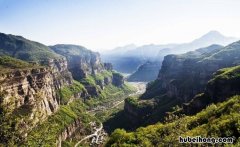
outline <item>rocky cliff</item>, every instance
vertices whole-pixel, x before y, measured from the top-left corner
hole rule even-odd
[[[207,85],[206,88],[203,93],[197,95],[188,103],[183,104],[183,112],[186,114],[194,114],[200,111],[208,105],[212,103],[216,103],[225,101],[226,99],[235,95],[239,95],[240,93],[240,66],[234,66],[236,67],[225,68],[220,70],[215,73],[213,79],[210,80]]]
[[[70,45],[58,44],[60,45],[50,46],[51,49],[57,53],[66,57],[68,62],[69,67],[68,65],[69,72],[70,70],[73,75],[73,78],[77,80],[80,80],[87,77],[89,75],[96,75],[96,74],[101,72],[104,70],[104,66],[102,62],[101,61],[100,54],[87,49],[81,46],[74,45]]]
[[[80,132],[81,131],[81,127],[82,123],[80,119],[79,118],[75,120],[74,121],[74,122],[66,127],[61,133],[59,136],[57,141],[56,142],[57,146],[60,147],[62,146],[62,141],[66,141],[65,140],[70,138],[73,137],[76,133],[78,131]]]
[[[68,139],[82,131],[75,133],[80,130],[87,130],[87,124],[94,118],[86,114],[86,105],[82,102],[87,98],[105,98],[114,90],[122,89],[121,94],[125,94],[126,91],[130,92],[124,84],[124,77],[118,73],[112,71],[113,67],[110,63],[102,63],[99,54],[86,49],[80,46],[72,45],[57,45],[50,48],[40,43],[28,40],[20,36],[8,35],[0,33],[0,110],[0,123],[2,124],[0,130],[0,146],[13,144],[31,146],[41,146],[47,144],[51,146],[55,145],[58,138],[62,141]]]
[[[104,89],[104,85],[105,86],[109,84],[112,84],[119,87],[123,85],[124,84],[124,80],[122,76],[121,75],[116,73],[112,73],[113,68],[111,63],[102,63],[101,61],[100,54],[87,49],[85,47],[74,45],[67,45],[62,44],[58,45],[52,46],[50,48],[57,53],[62,55],[66,57],[68,62],[68,66],[69,72],[70,70],[72,74],[74,79],[80,81],[84,81],[85,87],[89,95],[93,96],[97,96],[101,93],[101,89]],[[100,89],[98,87],[99,85]]]
[[[209,58],[214,54],[220,52],[220,50],[228,50],[225,48],[220,48],[222,47],[217,45],[213,45],[206,48],[202,48],[197,50],[193,52],[189,52],[185,54],[177,55],[171,55],[165,56],[161,69],[158,76],[157,81],[155,81],[155,85],[153,85],[153,90],[149,85],[147,92],[143,96],[143,98],[150,98],[161,94],[165,94],[169,97],[175,97],[180,100],[186,102],[190,100],[194,96],[201,91],[203,91],[207,81],[211,78],[213,73],[217,70],[221,68],[229,66],[234,65],[235,59],[233,59],[231,63],[224,65],[223,66],[221,61],[216,59],[202,62],[206,59]]]
[[[48,115],[50,115],[58,110],[60,103],[60,97],[55,92],[64,86],[71,85],[73,81],[71,74],[67,69],[67,64],[66,59],[57,59],[55,60],[49,60],[48,66],[30,69],[19,70],[15,70],[7,73],[2,74],[0,78],[0,90],[2,94],[2,101],[1,105],[3,105],[7,107],[9,111],[13,113],[13,115],[26,115],[25,119],[21,121],[22,126],[19,130],[23,130],[26,132],[37,123],[47,118]]]
[[[208,81],[213,77],[213,73],[222,68],[227,67],[235,66],[240,64],[240,42],[235,42],[225,47],[221,47],[217,45],[214,45],[206,48],[202,48],[197,50],[193,52],[189,52],[185,54],[177,55],[169,55],[165,57],[160,71],[157,80],[148,84],[146,92],[142,95],[138,101],[140,102],[144,100],[152,100],[158,104],[148,117],[148,119],[145,118],[145,122],[152,123],[162,119],[167,111],[171,111],[172,107],[188,102],[192,100],[196,94],[203,93]],[[126,114],[132,114],[127,112],[126,112]],[[133,107],[132,110],[136,110]],[[140,119],[143,116],[139,116]]]

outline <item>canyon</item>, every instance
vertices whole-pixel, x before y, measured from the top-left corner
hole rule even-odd
[[[165,129],[173,130],[172,127],[177,127],[176,131],[184,134],[197,126],[191,123],[196,122],[201,126],[202,122],[192,117],[203,118],[207,124],[212,120],[205,120],[206,115],[210,115],[218,120],[217,115],[212,113],[210,109],[223,110],[219,108],[229,109],[226,105],[233,105],[238,109],[232,102],[238,102],[239,88],[240,42],[238,41],[225,46],[215,44],[181,54],[172,54],[164,56],[161,62],[147,62],[138,68],[137,72],[127,77],[115,71],[112,63],[103,63],[99,53],[90,50],[82,46],[69,44],[60,44],[49,46],[26,39],[20,36],[10,35],[0,33],[0,41],[0,111],[1,117],[0,121],[2,125],[0,131],[1,145],[40,146],[109,146],[114,145],[120,146],[126,142],[119,138],[136,139],[131,145],[137,145],[136,140],[141,140],[141,144],[154,146],[163,143],[170,144],[166,138],[169,134]],[[138,134],[140,129],[143,135],[149,130],[153,131],[151,126],[162,132],[163,139],[152,143],[152,138],[148,138],[148,143],[137,137],[128,138],[123,134]],[[179,121],[186,122],[189,127],[183,130],[178,130]],[[231,135],[238,136],[239,134],[236,130],[236,125],[233,126]],[[234,114],[233,124],[237,117],[236,111],[231,109],[229,113]],[[228,117],[228,111],[220,113]],[[118,128],[124,128],[131,133]],[[207,108],[211,105],[215,108]],[[152,132],[148,133],[154,136]]]

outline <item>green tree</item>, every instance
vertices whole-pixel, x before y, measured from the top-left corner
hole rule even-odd
[[[3,101],[5,93],[6,92],[0,92],[0,146],[2,145],[9,146],[13,146],[18,143],[21,142],[21,138],[19,132],[17,131],[18,119],[11,115],[11,111],[12,102],[10,102],[6,104],[5,105]]]

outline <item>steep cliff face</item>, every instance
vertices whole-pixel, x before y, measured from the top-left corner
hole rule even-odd
[[[149,61],[143,64],[138,68],[136,72],[135,72],[131,75],[129,76],[127,80],[131,82],[147,82],[155,80],[157,78],[161,65],[161,63],[156,61],[157,62],[151,62]]]
[[[18,115],[24,115],[20,113],[22,113],[27,116],[21,121],[22,127],[18,129],[23,130],[26,132],[31,128],[38,122],[46,119],[48,115],[50,115],[58,110],[60,103],[60,99],[56,92],[59,89],[64,86],[72,84],[73,80],[71,74],[67,69],[67,63],[65,59],[59,59],[57,60],[51,60],[48,62],[48,66],[39,68],[27,69],[21,70],[17,70],[2,74],[0,78],[0,90],[3,95],[2,100],[2,104],[9,108],[8,110],[15,114],[15,113],[19,113]]]
[[[208,81],[213,77],[213,73],[222,68],[227,67],[238,65],[240,64],[240,42],[236,42],[222,48],[217,45],[215,45],[205,48],[200,49],[193,52],[189,52],[185,54],[179,55],[169,55],[165,57],[160,71],[157,80],[148,84],[146,92],[140,97],[139,101],[148,100],[155,100],[157,104],[155,108],[145,121],[152,122],[156,122],[161,119],[165,116],[165,112],[171,111],[172,107],[188,102],[192,100],[196,94],[203,93]],[[126,112],[127,115],[131,115],[131,113]],[[139,116],[140,121],[142,116]],[[132,110],[136,110],[133,107]]]
[[[124,79],[123,75],[122,75],[118,73],[112,73],[112,84],[118,87],[122,86],[124,83]]]
[[[222,102],[226,100],[226,99],[235,95],[239,95],[240,93],[240,66],[236,66],[236,67],[227,68],[223,69],[220,70],[215,73],[213,79],[211,79],[208,83],[204,92],[200,94],[195,96],[190,102],[183,105],[183,109],[184,113],[189,114],[194,114],[198,112],[204,108],[208,105],[212,103]]]
[[[73,45],[66,45],[63,44],[59,45],[51,46],[50,48],[57,53],[66,57],[68,62],[68,68],[71,72],[73,74],[73,78],[77,80],[80,80],[87,77],[89,75],[94,75],[103,71],[104,70],[104,66],[101,61],[99,53],[93,52],[81,46]]]
[[[124,83],[124,78],[120,75],[116,73],[112,73],[113,68],[111,63],[102,63],[101,60],[99,53],[89,50],[81,46],[73,45],[66,45],[63,44],[59,45],[51,46],[51,49],[55,51],[56,53],[61,54],[61,55],[66,57],[68,62],[68,68],[71,72],[73,76],[74,79],[79,81],[83,81],[84,84],[87,91],[90,96],[99,96],[99,95],[106,85],[111,84],[112,84],[118,87],[122,86]]]
[[[132,126],[128,128],[134,129],[139,125],[143,124],[151,113],[152,113],[155,107],[156,103],[152,100],[147,100],[139,101],[134,97],[130,97],[125,100],[124,109],[125,116],[129,124],[133,125]]]
[[[74,136],[77,130],[78,131],[80,132],[81,131],[81,127],[82,123],[80,119],[76,119],[74,122],[66,127],[59,136],[57,141],[56,143],[58,147],[61,147],[62,141],[66,141],[65,140],[70,138]]]
[[[117,93],[113,96],[121,95],[131,91],[128,87],[124,85],[124,80],[123,76],[112,71],[113,67],[110,63],[102,63],[99,54],[75,45],[55,45],[52,50],[48,47],[42,44],[28,40],[20,36],[0,34],[0,116],[1,129],[0,132],[0,145],[9,145],[11,142],[18,145],[23,144],[27,146],[41,146],[47,144],[51,146],[56,144],[56,140],[62,141],[68,139],[84,130],[88,130],[87,123],[95,118],[86,114],[86,106],[80,98],[109,98],[111,92],[119,90],[121,94]],[[72,72],[74,77],[77,81],[73,80]]]
[[[190,100],[194,96],[203,90],[207,83],[207,81],[211,79],[213,73],[219,69],[230,66],[236,65],[238,61],[238,55],[233,53],[238,51],[238,47],[234,48],[234,50],[229,50],[230,47],[219,48],[218,44],[209,47],[196,50],[195,52],[189,52],[185,54],[179,55],[169,55],[165,57],[160,71],[158,76],[157,83],[159,83],[157,87],[153,87],[158,89],[158,92],[154,94],[150,86],[147,91],[143,97],[144,98],[152,97],[161,94],[167,94],[168,97],[175,97],[181,101],[186,102]],[[231,55],[230,61],[228,63],[221,59],[221,57],[226,55],[219,55],[219,53],[224,51],[228,51]],[[216,59],[211,56],[216,54],[218,54],[219,56]],[[229,45],[233,47],[233,44]]]

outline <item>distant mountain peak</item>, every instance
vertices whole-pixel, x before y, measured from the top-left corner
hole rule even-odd
[[[219,35],[223,36],[220,32],[215,30],[213,30],[209,31],[206,35]]]
[[[211,30],[213,31],[210,31],[201,37],[202,38],[225,38],[225,36],[219,32],[215,30]]]
[[[208,46],[212,44],[228,45],[228,44],[233,42],[237,40],[237,38],[224,36],[224,35],[219,32],[215,30],[211,30],[213,31],[210,31],[204,35],[197,39],[192,42],[192,44],[198,45],[202,44],[202,46]]]

